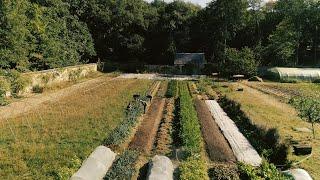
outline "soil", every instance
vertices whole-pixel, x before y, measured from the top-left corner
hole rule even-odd
[[[173,98],[169,99],[166,99],[166,106],[164,114],[164,116],[161,121],[155,144],[155,148],[154,150],[155,154],[160,155],[168,155],[171,153],[172,139],[171,134],[174,117],[175,102]]]
[[[40,107],[45,103],[50,102],[57,102],[63,98],[73,94],[76,92],[82,91],[84,93],[90,93],[91,90],[108,82],[113,79],[108,76],[105,76],[105,75],[100,77],[80,83],[74,85],[63,89],[52,92],[35,95],[27,98],[24,98],[20,100],[3,107],[0,107],[0,120],[12,118],[15,118],[24,114],[28,112],[36,109]]]
[[[215,122],[209,110],[204,102],[196,98],[195,103],[198,116],[198,117],[200,121],[202,134],[205,141],[206,147],[207,152],[211,161],[218,162],[236,162],[236,159],[227,141],[220,130],[218,126]]]
[[[154,142],[158,129],[161,119],[162,119],[165,102],[165,99],[156,97],[151,103],[151,104],[147,112],[144,117],[143,121],[140,125],[137,131],[130,144],[129,145],[129,149],[136,150],[146,153],[150,152],[152,150]]]

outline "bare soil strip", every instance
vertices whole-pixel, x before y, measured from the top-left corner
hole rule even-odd
[[[152,150],[154,142],[163,113],[163,111],[165,103],[165,99],[160,98],[156,97],[152,102],[147,112],[144,117],[143,121],[137,131],[134,137],[129,145],[129,149],[136,150],[146,153],[150,152]]]
[[[205,141],[206,145],[207,152],[211,161],[218,162],[236,162],[236,159],[228,143],[228,142],[223,135],[218,126],[215,122],[210,112],[205,103],[197,98],[195,101],[195,104],[199,120],[200,120],[202,134]]]
[[[46,93],[33,96],[29,98],[25,98],[19,101],[11,103],[8,106],[0,107],[0,120],[11,118],[15,118],[28,112],[38,108],[39,107],[44,103],[47,102],[56,102],[63,98],[83,90],[85,92],[84,93],[89,90],[93,87],[111,80],[113,79],[107,76],[102,76],[100,77],[86,81],[82,83],[76,84],[70,87],[63,89],[57,91],[52,93]]]

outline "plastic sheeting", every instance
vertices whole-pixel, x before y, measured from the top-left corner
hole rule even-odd
[[[260,166],[262,159],[257,152],[252,146],[250,143],[239,130],[236,125],[227,115],[220,106],[215,100],[207,100],[206,103],[216,123],[217,123],[223,134],[228,141],[230,145],[232,150],[238,161],[255,166]]]
[[[114,160],[115,160],[116,154],[113,152],[108,148],[104,146],[98,146],[94,151],[84,162],[81,167],[70,179],[71,180],[99,180],[103,179],[108,170],[111,166]]]
[[[306,81],[313,81],[319,79],[320,79],[320,68],[286,68],[276,67],[268,70],[268,74],[274,77],[282,80],[289,79],[294,79]]]
[[[173,180],[173,175],[174,169],[173,165],[171,161],[168,157],[164,156],[160,156],[156,155],[152,160],[149,167],[149,173],[148,180]]]
[[[295,180],[312,180],[311,176],[308,173],[308,172],[302,169],[290,169],[292,170],[284,171],[285,174],[288,174],[294,177]]]

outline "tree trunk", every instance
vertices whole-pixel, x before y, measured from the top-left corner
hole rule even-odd
[[[316,139],[315,131],[314,124],[313,122],[312,124],[312,128],[313,134],[313,138]]]

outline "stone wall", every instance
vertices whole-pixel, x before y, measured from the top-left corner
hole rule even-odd
[[[98,64],[95,63],[91,64],[73,66],[70,66],[62,68],[51,69],[42,71],[24,73],[20,75],[25,78],[28,82],[28,84],[23,92],[20,93],[24,94],[31,93],[33,88],[33,87],[38,86],[42,87],[47,86],[49,86],[69,81],[75,81],[81,78],[88,76],[89,74],[97,71],[97,65]],[[10,91],[6,94],[10,96]]]

